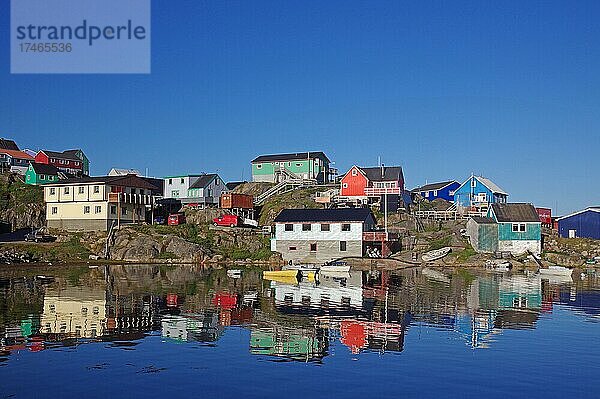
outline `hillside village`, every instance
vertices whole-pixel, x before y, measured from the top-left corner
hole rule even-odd
[[[405,187],[404,168],[400,165],[363,166],[358,162],[342,173],[336,169],[328,155],[321,151],[260,155],[251,160],[252,180],[248,182],[225,182],[218,173],[178,174],[158,178],[145,176],[135,169],[114,168],[102,176],[90,176],[90,161],[82,149],[23,151],[12,139],[0,139],[0,164],[6,189],[4,210],[0,213],[5,231],[27,228],[42,228],[57,240],[33,250],[26,244],[15,244],[10,251],[30,251],[31,259],[60,260],[79,258],[143,261],[149,260],[214,262],[236,260],[297,264],[330,262],[341,259],[375,259],[417,264],[423,252],[452,248],[452,255],[443,261],[448,264],[481,264],[490,258],[528,260],[570,263],[595,263],[599,255],[600,208],[592,207],[560,217],[553,215],[551,210],[534,204],[509,202],[509,194],[489,177],[472,175],[428,184],[411,189]],[[11,186],[14,191],[32,193],[24,206],[9,203]],[[578,243],[579,254],[569,250],[569,241]]]

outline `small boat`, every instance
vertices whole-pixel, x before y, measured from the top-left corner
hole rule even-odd
[[[421,257],[423,261],[428,262],[434,261],[442,258],[446,256],[452,251],[451,247],[446,247],[439,249],[430,251],[425,253]]]
[[[552,265],[547,268],[540,268],[538,272],[542,275],[550,275],[567,276],[571,277],[573,270],[566,267],[556,265]]]
[[[316,265],[312,264],[290,264],[292,265],[287,265],[283,267],[283,270],[298,270],[304,272],[315,272],[319,269]]]
[[[345,264],[332,264],[328,265],[324,265],[319,268],[319,273],[348,273],[350,270],[350,265]]]
[[[300,274],[301,277],[302,273],[300,270],[293,269],[289,269],[291,270],[270,271],[264,271],[263,274],[263,278],[268,279],[270,279],[270,277],[296,277]]]
[[[513,266],[512,265],[509,261],[499,259],[501,260],[489,260],[485,262],[485,267],[494,271],[502,272],[506,272],[511,270]]]

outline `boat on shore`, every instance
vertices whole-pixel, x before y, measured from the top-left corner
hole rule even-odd
[[[422,255],[421,259],[426,262],[431,262],[442,258],[446,256],[452,251],[451,247],[445,247],[440,249],[434,250],[427,252]]]
[[[348,273],[350,270],[350,265],[344,264],[333,264],[331,265],[324,265],[319,268],[319,272],[322,273]]]

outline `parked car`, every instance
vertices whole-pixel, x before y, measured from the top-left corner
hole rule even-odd
[[[162,225],[166,223],[166,218],[162,216],[156,216],[154,219],[154,224]]]
[[[43,228],[39,228],[41,229],[35,229],[25,235],[25,241],[38,242],[51,242],[55,240],[55,237],[47,233],[47,230]]]
[[[181,213],[177,213],[179,214],[173,214],[169,215],[168,220],[168,225],[178,225],[185,224],[186,222],[185,214]]]
[[[236,215],[226,214],[221,216],[213,219],[214,226],[226,226],[230,227],[243,226],[257,227],[258,223],[254,220],[240,217]]]

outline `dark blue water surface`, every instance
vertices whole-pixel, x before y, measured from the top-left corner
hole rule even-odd
[[[535,272],[490,273],[483,270],[442,271],[418,268],[399,271],[358,271],[321,277],[319,283],[282,278],[275,281],[263,279],[259,269],[242,268],[240,273],[197,266],[146,265],[136,266],[103,266],[97,267],[1,267],[0,272],[0,397],[33,398],[117,398],[124,397],[165,398],[195,397],[367,398],[388,397],[411,398],[600,398],[600,279],[593,273],[576,271],[572,277],[543,278]]]

